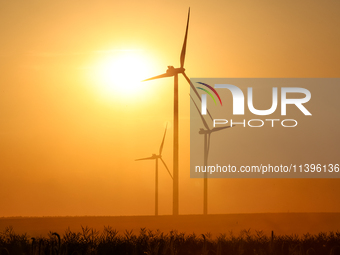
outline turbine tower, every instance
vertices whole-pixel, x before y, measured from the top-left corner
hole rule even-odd
[[[201,128],[199,131],[199,134],[204,135],[204,166],[206,170],[207,168],[208,162],[208,158],[210,146],[210,137],[212,133],[228,128],[232,127],[231,126],[221,127],[210,129],[207,123],[201,113],[197,105],[191,95],[190,94],[191,99],[195,105],[196,108],[200,117],[201,117],[202,122],[206,129]],[[204,187],[203,196],[204,200],[203,207],[203,214],[207,216],[208,210],[208,185],[207,172],[205,172],[204,175]]]
[[[171,178],[173,179],[173,177],[170,172],[166,164],[162,158],[162,152],[164,144],[165,136],[166,136],[167,126],[166,127],[162,142],[160,146],[159,152],[158,156],[157,154],[152,154],[152,156],[150,157],[138,159],[136,159],[136,161],[145,160],[155,160],[155,200],[155,214],[157,217],[158,213],[158,159],[160,159],[164,165],[168,172]]]

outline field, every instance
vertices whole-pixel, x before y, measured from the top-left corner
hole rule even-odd
[[[73,231],[81,231],[81,226],[95,229],[102,232],[105,226],[109,226],[121,233],[127,230],[137,234],[141,228],[146,228],[154,231],[159,230],[165,233],[175,230],[189,234],[193,233],[200,234],[210,233],[214,236],[221,234],[229,234],[231,230],[235,235],[243,230],[248,229],[262,231],[268,236],[273,230],[275,234],[285,235],[296,234],[300,235],[308,233],[315,234],[322,232],[336,231],[340,230],[340,213],[270,213],[266,214],[236,214],[214,215],[203,216],[201,215],[182,215],[177,217],[169,216],[130,216],[108,217],[30,217],[0,218],[0,232],[7,227],[12,226],[15,232],[19,234],[27,233],[30,236],[46,236],[51,231],[59,233],[63,233],[68,227]]]
[[[161,216],[81,217],[60,217],[24,218],[20,217],[10,218],[0,218],[0,254],[87,254],[132,254],[136,255],[157,254],[171,255],[179,254],[220,255],[224,254],[235,255],[266,255],[270,254],[287,255],[329,255],[337,255],[340,251],[340,213],[296,213],[272,214],[237,214],[200,216],[202,215]]]

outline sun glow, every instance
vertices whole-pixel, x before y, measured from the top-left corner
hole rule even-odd
[[[112,53],[99,61],[95,68],[94,77],[93,77],[97,86],[99,86],[101,91],[107,96],[117,95],[119,97],[137,95],[146,87],[142,85],[142,80],[148,77],[153,71],[152,64],[149,58],[140,51],[132,50],[126,50]]]

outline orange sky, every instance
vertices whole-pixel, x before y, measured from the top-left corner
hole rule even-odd
[[[108,92],[102,84],[115,81],[101,77],[101,69],[108,59],[113,62],[126,54],[137,56],[145,63],[145,78],[165,72],[168,65],[179,66],[179,57],[184,35],[188,6],[192,7],[185,66],[188,77],[339,77],[340,43],[340,5],[339,1],[245,1],[119,1],[25,1],[16,1],[1,1],[0,6],[0,29],[1,33],[0,64],[1,71],[0,82],[0,181],[0,216],[97,215],[144,215],[154,213],[154,161],[134,162],[135,158],[146,157],[157,152],[167,121],[169,126],[164,149],[164,160],[172,167],[172,124],[173,84],[172,79],[152,81],[126,89],[120,85]],[[276,180],[222,180],[211,180],[209,212],[214,213],[340,211],[339,180],[298,180],[294,179]],[[202,180],[189,179],[189,87],[184,79],[180,78],[180,214],[202,213]],[[164,169],[160,167],[160,214],[171,214],[172,184]],[[136,73],[139,68],[131,66],[131,72]]]

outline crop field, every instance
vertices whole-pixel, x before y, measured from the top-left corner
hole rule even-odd
[[[27,234],[16,234],[11,227],[6,228],[0,235],[0,254],[23,254],[40,255],[44,254],[55,255],[101,254],[142,255],[152,254],[173,255],[267,255],[275,254],[280,255],[340,255],[340,232],[321,233],[313,235],[309,234],[301,235],[276,235],[273,233],[268,236],[261,231],[242,230],[237,236],[232,233],[227,234],[222,234],[214,238],[209,233],[197,235],[195,234],[187,234],[175,231],[165,233],[158,231],[153,231],[142,228],[137,235],[130,231],[126,231],[118,235],[118,231],[108,226],[101,232],[95,230],[84,226],[80,232],[73,232],[68,228],[62,235],[55,232],[50,232],[47,237],[34,237],[30,238]]]
[[[168,233],[173,230],[190,234],[195,233],[199,235],[209,232],[214,238],[222,234],[227,234],[231,231],[237,235],[244,229],[258,230],[269,236],[273,230],[276,235],[289,235],[294,234],[301,235],[306,233],[315,234],[322,232],[336,231],[340,230],[340,213],[259,213],[257,214],[221,214],[202,216],[204,215],[181,215],[177,217],[168,215],[156,216],[92,216],[70,217],[16,217],[0,218],[0,233],[6,228],[12,226],[14,230],[17,234],[26,234],[31,237],[40,236],[46,237],[50,231],[59,233],[63,233],[68,228],[76,233],[82,230],[81,226],[87,226],[101,232],[104,231],[104,226],[111,226],[121,234],[127,230],[137,235],[142,227],[154,231],[158,230],[164,233]]]
[[[62,255],[99,254],[144,255],[153,254],[174,255],[178,254],[199,255],[340,255],[340,213],[281,213],[279,214],[246,214],[212,215],[204,216],[200,215],[162,216],[77,217],[22,217],[0,218],[0,255],[24,255]]]

